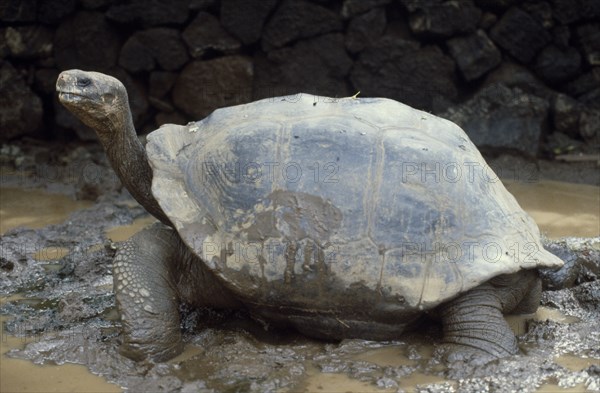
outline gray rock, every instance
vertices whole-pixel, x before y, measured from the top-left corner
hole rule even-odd
[[[37,20],[42,23],[47,24],[56,24],[74,12],[76,8],[76,0],[46,0],[38,2],[37,13]]]
[[[344,0],[341,11],[342,17],[346,19],[351,18],[357,15],[368,11],[374,8],[384,6],[390,3],[392,0]]]
[[[59,69],[67,69],[74,68],[91,69],[99,71],[105,71],[116,65],[120,47],[120,39],[114,28],[107,23],[103,14],[96,12],[80,11],[59,25],[55,33],[54,46],[54,56]]]
[[[217,108],[249,102],[251,98],[253,71],[252,61],[246,57],[240,56],[227,56],[205,61],[197,60],[189,63],[181,72],[177,78],[173,92],[173,100],[175,106],[196,120],[203,118]]]
[[[486,87],[478,92],[474,97],[458,106],[450,108],[440,116],[455,122],[464,129],[474,143],[481,148],[487,148],[513,150],[532,157],[536,157],[540,150],[540,143],[549,108],[549,104],[546,100],[517,88],[510,88],[501,84],[497,84]]]
[[[33,22],[36,18],[37,0],[2,0],[0,3],[0,21],[7,22]]]
[[[589,24],[579,26],[576,31],[576,35],[578,43],[582,50],[585,59],[589,65],[594,66],[600,65],[600,24]]]
[[[582,111],[579,124],[579,128],[581,136],[587,141],[597,146],[600,146],[600,107],[590,107]]]
[[[301,0],[285,0],[275,12],[265,27],[262,38],[262,48],[266,51],[284,46],[288,43],[301,38],[307,38],[326,33],[342,30],[342,22],[337,14],[324,7]]]
[[[570,47],[563,51],[554,45],[548,45],[537,56],[534,68],[538,75],[551,84],[556,84],[561,83],[573,78],[580,72],[581,62],[581,56],[575,48]]]
[[[116,22],[125,24],[136,23],[145,26],[155,26],[169,24],[182,24],[187,20],[189,13],[188,0],[153,0],[150,6],[146,0],[128,0],[111,6],[106,13],[106,17]]]
[[[40,129],[42,123],[43,111],[41,99],[34,93],[31,90],[17,70],[9,63],[9,62],[0,60],[0,141],[6,141],[18,137],[32,133]]]
[[[348,96],[349,91],[345,79],[352,65],[352,61],[344,49],[344,39],[341,33],[333,33],[306,40],[300,41],[292,47],[270,51],[266,56],[259,56],[255,59],[256,71],[254,82],[254,98],[263,98],[288,94],[307,93],[336,97]]]
[[[27,26],[7,27],[4,32],[5,41],[9,49],[11,57],[27,59],[36,58],[47,57],[52,54],[53,44],[53,31],[45,27],[38,25],[33,26]]]
[[[474,32],[480,20],[482,14],[481,10],[474,6],[472,0],[464,0],[456,2],[452,1],[439,4],[426,4],[425,2],[409,15],[409,23],[411,30],[418,35],[449,37],[458,33],[467,33]]]
[[[572,137],[576,137],[579,136],[579,123],[582,110],[582,105],[576,100],[564,94],[558,94],[553,101],[551,111],[554,131],[560,132]]]
[[[347,50],[353,53],[359,52],[372,43],[379,39],[385,30],[386,26],[386,18],[385,9],[381,8],[375,8],[367,12],[351,19],[346,32],[345,42]]]
[[[173,71],[182,67],[189,59],[186,48],[180,37],[179,31],[175,29],[165,28],[153,28],[138,32],[131,36],[122,49],[119,60],[119,64],[124,68],[130,71],[135,72],[144,70],[148,71],[154,69],[154,60],[163,69],[169,71]]]
[[[277,0],[263,0],[259,1],[245,0],[222,0],[220,13],[221,23],[225,29],[234,35],[245,44],[251,44],[257,42],[260,38],[263,27],[267,17],[271,12],[277,3]]]
[[[518,60],[524,63],[528,63],[532,61],[536,55],[551,39],[550,33],[544,29],[541,23],[526,12],[516,6],[508,10],[491,30],[490,35],[493,41],[507,51]]]
[[[449,57],[445,56],[437,46],[428,46],[421,48],[418,42],[407,40],[386,35],[361,53],[350,74],[350,79],[356,91],[361,91],[361,96],[377,96],[391,98],[423,110],[439,109],[439,105],[446,101],[453,101],[457,95],[457,89],[455,85],[454,61]]]
[[[477,32],[468,36],[463,36],[450,39],[447,43],[449,51],[465,79],[469,81],[476,79],[480,77],[492,69],[499,65],[502,59],[501,53],[483,30],[477,30]]]
[[[563,24],[569,24],[581,20],[592,19],[600,17],[600,2],[596,0],[550,0],[552,4],[554,18]]]
[[[241,47],[240,43],[227,32],[220,24],[217,18],[206,12],[200,12],[197,16],[183,32],[182,37],[189,49],[190,55],[194,58],[199,58],[208,50],[214,50],[223,53],[229,54],[236,51]]]

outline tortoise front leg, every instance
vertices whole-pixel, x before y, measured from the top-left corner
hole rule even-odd
[[[113,261],[113,278],[116,303],[122,322],[122,334],[123,340],[120,350],[121,354],[134,360],[149,358],[158,361],[170,358],[180,353],[183,348],[181,337],[179,310],[179,296],[171,273],[172,267],[178,265],[177,259],[181,258],[181,242],[175,231],[161,224],[155,224],[143,230],[121,245]]]
[[[535,271],[522,271],[515,274],[500,276],[467,292],[453,301],[441,306],[440,313],[443,325],[447,356],[448,360],[471,360],[476,358],[480,361],[485,361],[517,354],[519,350],[515,335],[502,315],[520,308],[520,304],[527,305],[527,311],[531,312],[534,302],[539,303],[539,299],[529,299],[538,293],[539,279]]]

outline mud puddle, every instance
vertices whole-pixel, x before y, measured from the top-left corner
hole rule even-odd
[[[267,332],[243,315],[204,310],[184,312],[185,353],[168,362],[152,365],[134,363],[118,354],[119,323],[114,314],[110,268],[116,242],[124,240],[153,221],[126,196],[114,194],[94,203],[79,205],[72,198],[60,199],[58,212],[52,214],[55,196],[47,194],[50,201],[45,205],[43,193],[13,189],[8,194],[2,188],[3,260],[0,288],[6,296],[0,304],[0,313],[13,316],[2,320],[2,391],[121,391],[121,387],[134,391],[211,391],[346,392],[446,391],[477,392],[485,390],[506,391],[600,391],[600,287],[597,281],[589,280],[574,288],[545,292],[542,306],[535,315],[518,318],[511,324],[525,350],[524,354],[483,366],[442,366],[432,352],[440,339],[440,327],[433,324],[398,341],[381,343],[353,339],[333,344],[310,340],[291,332]],[[588,237],[598,236],[600,188],[552,182],[540,182],[535,184],[509,184],[508,188],[551,238],[574,235]],[[12,208],[30,197],[40,212],[40,219],[29,209]],[[43,385],[37,385],[30,375],[39,375]]]

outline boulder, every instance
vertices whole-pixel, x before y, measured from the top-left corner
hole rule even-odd
[[[18,71],[7,61],[0,60],[0,141],[5,141],[25,135],[30,134],[40,129],[42,123],[43,113],[42,102],[40,98],[32,91]]]
[[[581,75],[577,78],[571,81],[564,86],[564,91],[571,96],[575,97],[580,101],[582,101],[583,97],[587,95],[593,94],[593,92],[600,89],[600,67],[593,67],[590,71],[586,73]]]
[[[235,52],[241,47],[240,43],[227,32],[220,24],[218,19],[210,14],[205,12],[199,12],[197,16],[183,32],[182,37],[189,49],[190,55],[194,58],[198,58],[205,54],[205,51],[212,50],[228,54]]]
[[[227,56],[205,61],[197,60],[190,62],[180,73],[175,83],[172,95],[175,106],[190,116],[195,120],[199,120],[211,113],[214,109],[249,102],[251,98],[253,71],[253,65],[251,59],[241,56]]]
[[[11,57],[16,58],[27,59],[48,57],[52,54],[53,44],[53,31],[41,25],[36,25],[32,26],[25,26],[7,27],[4,32],[5,42],[9,49]]]
[[[549,45],[538,54],[534,65],[534,69],[538,75],[551,84],[555,85],[571,79],[579,74],[581,65],[581,56],[575,48],[570,47],[565,50],[560,49],[554,45]]]
[[[351,19],[346,32],[345,43],[347,50],[353,53],[359,52],[372,43],[379,39],[385,30],[386,26],[386,18],[385,9],[381,8],[374,8],[367,12],[357,16]]]
[[[476,79],[480,77],[492,69],[499,65],[502,59],[501,53],[483,30],[477,30],[477,32],[467,36],[460,36],[449,40],[447,44],[449,51],[465,79],[469,81]]]
[[[165,97],[171,90],[177,78],[177,74],[172,72],[159,71],[155,71],[150,74],[149,83],[149,94],[151,97],[160,98]]]
[[[473,2],[469,0],[462,0],[457,2],[453,1],[436,4],[432,4],[424,2],[413,12],[410,14],[409,21],[410,28],[415,34],[419,35],[439,37],[449,37],[457,34],[474,32],[481,18],[482,13],[480,9],[474,6]]]
[[[578,101],[564,94],[557,94],[552,103],[551,114],[553,130],[567,135],[571,137],[577,137],[579,134],[579,123],[581,114],[583,107]]]
[[[577,41],[582,50],[582,52],[587,63],[591,66],[596,66],[600,65],[600,24],[589,24],[579,26],[576,31]]]
[[[568,24],[582,20],[589,20],[600,17],[600,2],[597,0],[550,0],[552,5],[553,13],[554,18],[563,24]]]
[[[113,26],[109,25],[103,14],[98,12],[80,11],[60,24],[56,30],[54,42],[54,56],[59,69],[68,69],[72,68],[91,69],[98,71],[105,71],[116,65],[120,47],[120,39]]]
[[[128,40],[123,47],[119,59],[119,63],[122,67],[131,72],[148,71],[153,70],[155,61],[162,69],[169,71],[179,70],[189,59],[186,48],[180,37],[179,30],[168,28],[152,28],[134,33]]]
[[[498,84],[502,84],[510,88],[517,87],[526,92],[543,98],[550,101],[554,98],[556,93],[547,86],[527,68],[519,64],[508,61],[503,61],[500,66],[489,73],[483,82],[482,87]]]
[[[345,78],[348,74],[353,62],[345,51],[343,34],[333,33],[306,40],[300,41],[293,46],[270,51],[266,56],[259,55],[255,60],[254,98],[261,98],[300,93],[308,93],[333,97],[349,96],[349,91]]]
[[[350,75],[350,79],[355,89],[361,92],[361,96],[380,96],[394,99],[419,109],[426,110],[440,110],[440,105],[444,107],[446,101],[453,101],[457,95],[457,89],[455,84],[454,61],[449,57],[444,55],[439,47],[432,45],[421,48],[418,42],[385,35],[380,39],[361,53],[355,63]]]
[[[46,0],[38,2],[37,10],[37,20],[42,23],[47,24],[57,24],[65,18],[75,12],[76,6],[76,0]]]
[[[501,13],[514,4],[519,0],[475,0],[475,4],[479,7],[483,9],[492,11],[496,13],[500,12]]]
[[[517,7],[511,7],[493,27],[490,32],[490,36],[494,42],[504,49],[521,62],[526,63],[531,62],[539,51],[550,42],[551,36],[549,32],[545,30],[541,23],[534,18],[528,13]]]
[[[377,7],[381,7],[391,3],[392,0],[344,0],[342,7],[341,14],[343,18],[347,19],[368,11]]]
[[[5,22],[33,22],[36,18],[37,0],[3,0],[0,6],[0,21]]]
[[[569,46],[570,39],[571,37],[571,33],[569,27],[565,25],[555,26],[552,30],[553,42],[559,49],[566,50]]]
[[[189,13],[189,0],[153,0],[150,6],[146,0],[128,0],[119,2],[110,7],[106,13],[107,18],[116,22],[124,24],[140,24],[143,26],[156,26],[170,24],[182,24],[187,20]]]
[[[441,116],[450,120],[462,127],[476,145],[481,148],[492,148],[496,151],[500,149],[516,151],[535,158],[540,151],[541,139],[545,125],[550,104],[546,100],[517,88],[510,88],[502,84],[496,84],[482,89],[473,97],[460,105],[448,109]]]
[[[581,136],[592,145],[596,146],[600,146],[600,107],[590,107],[582,111],[579,124],[579,128]]]
[[[222,0],[220,13],[221,23],[226,30],[235,36],[245,44],[251,44],[257,42],[260,38],[264,23],[271,12],[277,3],[277,0],[264,0],[252,2],[247,0]]]
[[[266,25],[262,37],[262,46],[263,50],[268,51],[274,48],[278,48],[298,39],[307,38],[326,33],[342,30],[342,22],[338,15],[332,11],[319,5],[300,0],[284,0]]]
[[[530,15],[540,23],[544,28],[549,29],[554,26],[554,21],[553,17],[552,8],[548,2],[544,1],[531,1],[521,4],[522,9]]]

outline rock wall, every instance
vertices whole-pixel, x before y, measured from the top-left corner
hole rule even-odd
[[[600,130],[600,1],[594,0],[243,0],[43,0],[0,0],[0,141],[29,135],[48,138],[64,138],[74,134],[83,140],[95,136],[58,104],[53,88],[59,71],[74,68],[106,72],[122,80],[128,89],[138,132],[147,132],[166,122],[183,123],[204,117],[214,109],[266,97],[301,92],[338,97],[353,95],[389,97],[453,120],[463,127],[480,147],[515,150],[536,157],[563,145],[598,148]]]

